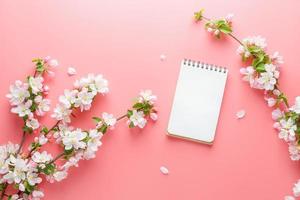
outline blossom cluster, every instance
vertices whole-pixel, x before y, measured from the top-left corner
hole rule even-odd
[[[70,123],[71,121],[70,116],[74,108],[80,108],[81,111],[88,110],[91,108],[91,104],[94,98],[98,94],[105,94],[109,92],[108,85],[108,80],[104,79],[102,75],[89,74],[88,76],[78,80],[74,83],[75,89],[71,90],[65,90],[63,95],[59,97],[59,103],[54,110],[52,117],[64,123]]]
[[[12,85],[10,87],[10,93],[6,95],[9,99],[10,103],[12,106],[11,112],[16,114],[24,120],[24,125],[23,129],[27,132],[31,132],[39,128],[40,126],[37,116],[42,116],[50,110],[50,100],[44,97],[48,94],[49,88],[47,85],[44,85],[44,80],[43,75],[47,72],[51,74],[55,73],[49,70],[58,66],[58,62],[54,59],[49,58],[51,57],[45,57],[47,58],[34,60],[36,64],[36,72],[34,76],[28,76],[25,82],[18,80]]]
[[[59,96],[59,101],[51,116],[58,121],[50,128],[44,126],[38,122],[37,116],[43,116],[45,112],[50,111],[50,100],[45,99],[49,88],[43,84],[44,80],[43,76],[47,74],[52,76],[55,74],[50,69],[57,66],[57,60],[47,57],[43,59],[34,59],[35,67],[35,72],[33,76],[28,76],[26,82],[17,81],[14,85],[10,86],[10,92],[7,96],[12,107],[11,111],[17,114],[24,119],[23,136],[21,144],[14,144],[10,143],[0,146],[0,200],[6,199],[11,200],[38,200],[45,196],[39,185],[45,180],[51,183],[56,181],[60,181],[66,178],[71,167],[77,167],[80,160],[87,160],[95,158],[97,151],[102,144],[101,139],[108,130],[113,129],[118,121],[127,118],[127,122],[130,128],[136,127],[143,128],[146,124],[148,119],[157,120],[157,112],[154,105],[157,98],[150,90],[141,91],[132,107],[122,116],[117,118],[113,115],[105,112],[99,117],[94,117],[96,124],[94,128],[87,130],[70,126],[73,110],[78,110],[81,112],[91,109],[92,103],[98,94],[107,94],[109,90],[108,85],[108,81],[101,75],[90,74],[76,81],[72,90],[65,90],[63,95]],[[45,150],[45,144],[56,140],[56,143],[62,147],[62,152],[54,157]],[[22,148],[26,134],[37,134],[37,135],[28,147],[28,151]],[[10,192],[6,192],[8,188]],[[58,160],[62,161],[57,163]]]
[[[272,55],[267,55],[266,50],[267,45],[265,39],[260,36],[256,36],[254,37],[249,37],[242,40],[242,45],[239,46],[237,50],[238,54],[241,55],[243,61],[247,62],[251,61],[251,65],[240,69],[240,72],[243,76],[243,80],[249,83],[250,87],[264,91],[264,97],[269,107],[273,107],[275,108],[272,113],[272,119],[276,121],[273,126],[278,132],[278,137],[288,143],[288,148],[291,160],[296,161],[300,160],[300,97],[296,97],[295,103],[293,106],[289,106],[287,96],[279,89],[279,85],[278,81],[280,73],[280,69],[279,65],[283,63],[283,59],[277,51]],[[300,185],[298,182],[294,187],[293,192],[295,197],[300,197]],[[292,196],[288,196],[289,199],[295,199]]]
[[[154,95],[153,95],[151,90],[144,90],[146,91],[141,91],[139,96],[136,100],[136,103],[134,104],[132,109],[128,110],[127,114],[129,127],[133,127],[137,126],[140,128],[144,128],[147,122],[147,117],[149,116],[152,120],[156,121],[157,119],[157,112],[154,107],[154,104],[157,99],[158,98]]]
[[[4,191],[8,184],[13,185],[19,192],[8,196],[8,199],[14,200],[21,199],[30,199],[37,200],[44,196],[43,192],[40,191],[37,186],[42,182],[42,178],[40,176],[39,170],[45,166],[46,162],[50,160],[51,156],[43,152],[40,156],[37,151],[32,157],[32,160],[30,160],[21,156],[20,152],[18,153],[20,147],[21,146],[9,143],[6,145],[0,146],[0,176],[1,174],[0,183],[0,190]],[[22,193],[22,195],[18,194]],[[0,197],[3,198],[3,196]]]
[[[295,105],[289,106],[286,95],[278,89],[279,65],[283,63],[282,57],[276,51],[271,57],[264,51],[267,45],[264,38],[257,36],[255,37],[250,37],[243,40],[244,46],[239,46],[238,51],[244,61],[252,61],[252,65],[245,68],[241,68],[240,71],[243,76],[243,80],[249,82],[250,87],[262,90],[264,90],[265,99],[269,107],[275,107],[272,113],[272,117],[275,121],[274,128],[278,130],[278,136],[285,141],[288,142],[290,156],[292,160],[300,160],[300,145],[299,141],[300,137],[300,97],[296,97]],[[280,105],[284,103],[284,106]]]
[[[272,117],[275,122],[273,126],[278,132],[279,138],[287,142],[289,147],[288,148],[291,160],[297,161],[300,160],[300,96],[296,97],[294,105],[290,107],[286,95],[280,90],[278,81],[280,73],[280,69],[279,65],[283,63],[283,59],[277,51],[271,55],[267,54],[266,50],[267,44],[265,39],[260,36],[248,37],[241,41],[231,34],[232,30],[229,32],[222,32],[230,36],[240,44],[236,52],[241,56],[243,61],[247,63],[251,63],[249,66],[240,68],[240,72],[243,76],[243,80],[249,83],[250,87],[264,91],[264,97],[269,107],[273,107]],[[217,30],[214,22],[227,21],[223,19],[219,20],[209,20],[203,16],[203,10],[195,13],[196,22],[204,18],[208,21],[205,26],[209,32]],[[300,197],[300,179],[295,185],[293,189],[294,196],[286,196],[285,200],[294,200],[294,197]],[[218,35],[218,33],[214,35]]]
[[[227,34],[233,33],[232,32],[232,19],[234,15],[232,14],[228,14],[227,16],[222,19],[215,20],[207,19],[208,21],[205,25],[206,30],[210,33],[211,33],[218,38],[220,38],[222,33]],[[197,22],[203,19],[203,10],[198,11],[200,12],[196,12],[195,11],[194,16]]]
[[[78,162],[81,160],[87,160],[95,158],[97,152],[99,148],[102,144],[101,139],[104,134],[110,129],[113,129],[118,120],[123,118],[127,118],[127,122],[130,128],[137,127],[144,128],[148,120],[148,117],[155,121],[157,120],[157,112],[154,106],[154,104],[157,99],[156,95],[153,95],[151,90],[145,90],[140,92],[140,93],[131,109],[128,110],[126,114],[119,118],[116,118],[111,114],[104,112],[102,113],[101,117],[94,117],[96,124],[96,128],[85,131],[79,128],[74,129],[73,127],[62,124],[59,126],[58,131],[54,133],[54,138],[56,138],[56,142],[60,144],[64,149],[63,155],[64,155],[66,162],[54,173],[52,177],[48,177],[49,180],[54,181],[60,181],[67,177],[68,169],[73,166],[78,166]]]

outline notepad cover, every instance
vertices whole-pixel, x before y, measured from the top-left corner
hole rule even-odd
[[[178,79],[174,98],[168,126],[168,135],[180,137],[210,144],[212,143],[214,139],[220,110],[228,71],[226,68],[195,61],[184,59],[181,64],[181,67]]]

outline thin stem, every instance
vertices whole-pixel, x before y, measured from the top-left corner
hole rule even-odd
[[[231,33],[229,33],[227,34],[231,37],[241,45],[244,46],[244,44],[235,36]],[[202,16],[203,19],[207,21],[211,21],[212,20],[204,16]]]
[[[55,124],[55,125],[52,126],[49,130],[47,134],[44,135],[46,135],[52,131],[57,127],[58,127],[58,125],[61,121],[62,120],[58,120]]]
[[[19,145],[19,147],[16,153],[17,154],[19,154],[25,141],[26,132],[24,130],[23,133],[21,141]]]
[[[230,36],[241,45],[244,46],[244,44],[236,37],[231,33],[227,34]]]
[[[64,153],[66,152],[63,152],[59,154],[48,164],[51,164],[58,160],[59,159],[66,154]]]
[[[202,16],[203,19],[207,21],[208,21],[212,20],[204,16]]]
[[[56,122],[49,130],[45,135],[46,136],[57,127],[58,127],[58,124],[62,121],[60,120]],[[37,150],[37,147],[33,148],[29,151],[29,152],[26,158],[30,158],[33,152]]]
[[[125,114],[117,118],[117,122],[118,121],[128,116],[126,115],[128,114]]]

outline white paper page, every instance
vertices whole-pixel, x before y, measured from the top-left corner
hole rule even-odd
[[[202,64],[198,62],[184,60],[181,65],[181,69],[177,83],[176,90],[169,122],[168,131],[170,135],[182,137],[207,143],[212,143],[214,139],[217,124],[227,76],[228,70],[224,68],[219,68],[209,65]]]

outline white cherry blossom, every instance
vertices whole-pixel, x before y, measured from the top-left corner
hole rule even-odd
[[[81,129],[77,129],[73,131],[66,131],[62,139],[62,141],[64,145],[66,150],[69,150],[73,148],[76,149],[82,149],[86,147],[86,143],[83,141],[81,141],[87,137],[87,133],[82,131]]]
[[[280,125],[279,137],[280,139],[284,139],[286,141],[294,141],[295,139],[295,132],[297,128],[293,119],[291,118],[286,119],[282,119],[279,121]]]
[[[38,144],[43,145],[47,143],[48,142],[48,138],[46,137],[44,137],[46,136],[42,134],[38,137],[36,137],[35,136],[34,141],[40,143]]]
[[[77,102],[77,95],[79,91],[77,90],[64,90],[64,95],[62,95],[59,97],[59,101],[67,108],[71,108],[71,106]]]
[[[15,84],[10,86],[10,93],[6,95],[7,99],[8,97],[11,104],[12,105],[18,105],[24,102],[26,98],[27,98],[31,95],[30,94],[28,90],[28,84],[24,83],[19,80],[18,80],[14,82],[16,83]]]
[[[291,110],[298,114],[300,114],[300,96],[296,97],[295,101],[295,105],[294,105],[289,109]]]
[[[52,160],[52,156],[45,151],[44,151],[41,153],[37,151],[32,155],[32,160],[36,163],[45,163],[51,160]]]
[[[67,171],[58,171],[53,174],[53,178],[58,182],[59,182],[66,178],[68,174]]]
[[[143,102],[146,101],[150,103],[151,105],[154,104],[154,103],[157,99],[158,98],[154,95],[153,95],[151,90],[142,90],[140,93],[139,102]]]
[[[299,197],[300,195],[300,180],[298,180],[298,182],[294,185],[293,189],[293,193],[295,197]]]
[[[103,114],[102,112],[102,117],[104,121],[107,125],[112,127],[116,124],[117,120],[116,119],[112,114],[109,114],[105,112]]]
[[[32,200],[39,200],[44,197],[44,193],[41,191],[34,190],[32,193]]]
[[[33,129],[34,130],[38,128],[39,128],[40,125],[39,124],[38,120],[34,118],[31,118],[26,121],[26,126]]]
[[[94,94],[90,92],[89,92],[87,88],[83,88],[78,94],[78,99],[81,111],[85,110],[89,110],[91,106],[92,100],[93,102]]]
[[[264,72],[260,74],[260,76],[257,81],[258,81],[258,83],[262,85],[265,90],[273,90],[276,83],[277,83],[276,79],[273,74],[273,73],[268,72]]]
[[[97,131],[96,129],[93,129],[89,131],[89,138],[90,138],[87,143],[87,147],[85,151],[84,152],[83,157],[86,159],[91,159],[95,157],[95,153],[98,151],[98,147],[102,144],[100,140],[101,139],[103,135],[102,133]]]
[[[133,109],[132,114],[129,119],[128,123],[132,123],[134,126],[138,126],[140,128],[144,128],[145,124],[146,126],[147,121],[144,117],[144,115],[143,111],[140,111],[134,110]]]
[[[38,95],[40,96],[35,97],[35,102],[38,104],[36,112],[37,115],[42,116],[46,113],[44,112],[48,112],[50,109],[50,100],[48,99],[43,99],[42,96]]]
[[[29,100],[25,103],[20,104],[16,107],[13,107],[11,110],[11,112],[19,115],[19,117],[21,117],[28,116],[32,114],[31,109],[30,109],[32,105],[32,100]]]
[[[70,123],[71,119],[70,120],[70,115],[72,112],[73,111],[69,109],[62,104],[58,104],[54,110],[54,112],[51,116],[57,120],[61,120],[65,123]]]
[[[28,80],[29,85],[32,90],[33,95],[34,94],[39,94],[37,93],[43,91],[43,81],[44,81],[43,77],[39,76],[38,77],[34,77],[30,76]]]
[[[275,64],[283,64],[284,63],[283,58],[280,54],[279,56],[279,52],[275,51],[277,52],[274,52],[274,54],[270,56],[271,61]]]
[[[27,180],[30,185],[33,186],[42,182],[42,178],[38,176],[38,174],[32,171],[28,171],[26,175],[27,175]]]
[[[283,117],[283,115],[284,113],[278,108],[272,111],[272,118],[273,120],[277,120],[282,117]]]

